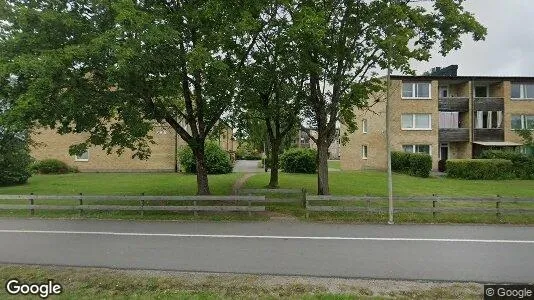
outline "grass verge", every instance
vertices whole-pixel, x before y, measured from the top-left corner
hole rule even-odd
[[[53,299],[217,299],[392,299],[479,299],[482,295],[482,286],[478,284],[434,283],[358,280],[327,278],[315,278],[274,276],[163,272],[147,271],[130,271],[103,269],[0,265],[0,281],[5,282],[11,278],[16,278],[25,283],[46,282],[49,278],[62,285],[64,292]],[[3,288],[0,297],[4,299],[19,299],[21,296],[9,296]]]

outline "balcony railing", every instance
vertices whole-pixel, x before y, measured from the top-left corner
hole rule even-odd
[[[476,141],[487,141],[491,142],[496,141],[504,141],[504,130],[501,128],[484,128],[482,129],[474,129],[474,136],[473,140]]]
[[[469,98],[467,97],[441,97],[443,98],[439,98],[439,103],[438,105],[439,111],[448,112],[465,112],[469,111]]]
[[[469,141],[469,128],[440,128],[439,131],[439,142],[465,142]]]
[[[473,110],[476,111],[504,111],[504,99],[499,97],[489,97],[485,98],[474,98],[474,103]]]

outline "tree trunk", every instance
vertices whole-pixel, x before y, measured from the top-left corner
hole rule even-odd
[[[327,143],[324,139],[318,139],[317,144],[317,151],[318,149],[317,157],[318,175],[317,173],[318,183],[318,195],[329,195],[328,171],[328,149],[329,145]]]
[[[279,170],[279,157],[280,145],[280,141],[273,141],[271,144],[271,164],[270,181],[268,187],[271,188],[278,188],[279,186],[278,180]]]
[[[196,147],[193,150],[196,160],[197,185],[197,195],[209,195],[210,193],[208,182],[207,171],[205,161],[204,143],[201,143],[200,146]]]

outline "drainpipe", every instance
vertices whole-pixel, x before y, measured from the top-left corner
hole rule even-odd
[[[177,173],[178,173],[178,156],[177,152],[178,142],[178,135],[175,131],[174,134],[175,138],[174,149],[174,172]]]

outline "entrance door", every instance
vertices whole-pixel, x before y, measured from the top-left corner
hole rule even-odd
[[[449,150],[449,144],[441,144],[440,149],[440,160],[446,160],[450,157],[448,156]]]

